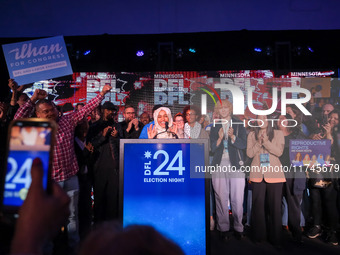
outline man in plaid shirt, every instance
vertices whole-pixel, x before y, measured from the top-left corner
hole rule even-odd
[[[43,90],[39,89],[36,90],[30,100],[29,100],[19,108],[14,118],[14,119],[30,117],[30,115],[34,107],[38,118],[46,118],[54,120],[58,123],[58,128],[55,142],[52,175],[52,179],[58,183],[67,193],[71,197],[69,222],[67,226],[69,243],[70,248],[74,248],[79,241],[78,226],[78,207],[77,209],[79,188],[77,176],[76,174],[79,170],[74,149],[74,132],[75,128],[79,122],[99,105],[104,98],[105,94],[111,90],[111,86],[105,85],[100,93],[96,97],[91,100],[82,108],[80,110],[58,118],[58,111],[54,103],[45,99],[47,92]]]

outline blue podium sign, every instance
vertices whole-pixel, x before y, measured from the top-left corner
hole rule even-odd
[[[207,140],[201,139],[194,140],[184,139],[130,139],[121,141],[120,176],[120,208],[124,227],[133,224],[151,225],[180,246],[186,254],[207,254],[207,219],[209,212],[206,205],[209,183],[203,178],[190,178],[190,172],[198,165],[206,165],[208,158],[208,145]]]
[[[18,84],[21,85],[57,77],[73,74],[65,43],[62,36],[56,36],[58,37],[53,37],[16,43],[2,45],[9,73],[10,78],[15,79]]]

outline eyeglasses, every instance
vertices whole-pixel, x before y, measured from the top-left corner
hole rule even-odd
[[[177,120],[174,122],[179,122],[180,123],[185,121],[182,120]]]

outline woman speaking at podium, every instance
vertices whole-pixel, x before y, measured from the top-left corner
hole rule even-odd
[[[148,137],[149,139],[164,138],[179,138],[176,134],[177,130],[177,126],[175,125],[174,125],[170,109],[166,107],[161,107],[154,111],[153,117],[155,124],[150,126],[147,130]]]

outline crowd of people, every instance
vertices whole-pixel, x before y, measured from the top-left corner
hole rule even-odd
[[[158,139],[162,138],[177,139],[210,139],[210,165],[231,166],[238,171],[211,172],[211,202],[210,229],[219,231],[222,241],[228,241],[232,232],[237,239],[245,238],[245,227],[250,227],[252,239],[256,242],[267,241],[280,248],[283,228],[291,231],[294,242],[301,243],[303,234],[312,239],[324,234],[326,242],[337,246],[337,229],[339,225],[340,203],[339,181],[335,175],[330,178],[314,178],[306,172],[286,172],[282,170],[273,172],[267,171],[256,171],[244,172],[239,170],[244,166],[262,169],[268,166],[290,166],[289,143],[291,139],[311,139],[316,140],[327,139],[331,141],[331,152],[329,161],[333,164],[340,164],[340,154],[338,142],[339,112],[338,106],[329,102],[323,104],[311,101],[306,106],[313,116],[304,116],[295,105],[288,106],[286,116],[276,112],[270,116],[245,114],[241,116],[233,116],[233,104],[227,99],[217,103],[212,114],[202,116],[199,108],[194,105],[186,106],[181,113],[172,113],[169,107],[158,105],[154,106],[152,114],[144,112],[138,117],[135,108],[131,105],[126,105],[123,112],[124,120],[119,123],[117,119],[118,108],[109,101],[101,103],[106,93],[112,88],[106,84],[98,95],[86,104],[78,104],[72,113],[65,115],[50,101],[45,99],[48,94],[43,90],[37,89],[31,98],[21,92],[23,88],[17,86],[14,80],[8,80],[12,93],[10,104],[0,103],[0,133],[5,135],[9,120],[33,116],[52,119],[59,124],[54,152],[52,178],[58,186],[56,193],[61,188],[68,196],[69,217],[66,226],[69,249],[74,250],[95,225],[118,218],[119,178],[119,149],[120,139]],[[1,134],[1,151],[0,155],[4,155],[6,136]],[[283,121],[293,119],[298,124],[294,127],[283,125]],[[244,125],[233,125],[230,123],[241,123],[244,119]],[[281,121],[270,122],[266,119],[277,119]],[[256,125],[248,125],[251,118]],[[225,120],[214,124],[214,119]],[[61,207],[65,209],[66,198]],[[30,210],[23,208],[25,212]]]

